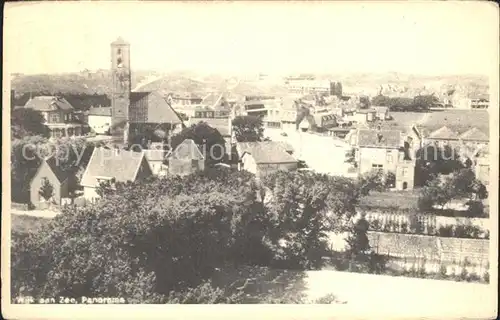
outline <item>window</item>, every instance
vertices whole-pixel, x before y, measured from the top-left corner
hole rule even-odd
[[[408,168],[402,168],[402,177],[406,177],[408,173]]]
[[[53,123],[58,123],[59,121],[59,114],[57,113],[52,113],[50,116],[50,122]]]
[[[372,168],[382,169],[383,167],[383,165],[381,164],[372,164]]]
[[[386,154],[386,162],[388,163],[392,163],[393,161],[393,157],[391,151],[387,151]]]

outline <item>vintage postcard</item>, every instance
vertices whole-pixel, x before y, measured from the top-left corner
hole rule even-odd
[[[8,319],[181,318],[388,319],[492,319],[497,315],[498,207],[499,9],[493,2],[350,2],[121,2],[7,2],[4,10],[2,205],[2,316]]]

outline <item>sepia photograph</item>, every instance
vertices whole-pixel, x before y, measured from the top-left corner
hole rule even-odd
[[[325,2],[244,1],[194,2],[37,1],[25,3],[6,3],[4,8],[2,190],[2,316],[8,319],[165,318],[370,318],[489,319],[497,317],[498,253],[498,214],[499,12],[497,3],[476,1],[380,2],[337,1]]]

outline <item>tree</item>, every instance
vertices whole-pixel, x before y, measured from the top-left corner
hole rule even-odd
[[[414,97],[413,105],[416,110],[424,110],[422,111],[428,110],[433,107],[438,103],[439,103],[439,99],[433,94],[431,95],[419,95]]]
[[[387,188],[391,188],[395,186],[396,181],[396,177],[394,172],[388,172],[385,178],[385,187]]]
[[[471,203],[488,198],[488,193],[486,187],[477,179],[476,179],[474,171],[468,168],[464,168],[452,174],[443,181],[438,177],[428,182],[427,185],[422,188],[418,204],[421,211],[431,210],[434,205],[438,205],[443,209],[445,205],[454,199],[467,197]]]
[[[44,137],[48,137],[49,131],[45,124],[45,120],[42,114],[38,111],[28,108],[19,108],[11,111],[11,139],[19,139],[28,136],[38,135]]]
[[[39,191],[40,196],[44,198],[46,202],[47,201],[48,201],[53,197],[54,193],[54,188],[48,179],[43,179],[43,181]]]
[[[264,177],[263,185],[266,189],[266,200],[265,207],[270,220],[269,223],[268,240],[275,256],[273,261],[280,267],[318,268],[321,264],[321,258],[327,250],[327,232],[340,231],[345,229],[350,218],[355,215],[355,204],[359,195],[356,189],[354,181],[344,178],[335,177],[309,172],[288,172],[280,171]]]
[[[186,139],[192,139],[204,155],[208,165],[210,165],[221,162],[226,159],[225,158],[226,153],[230,151],[225,149],[226,144],[223,137],[217,129],[210,127],[206,122],[200,122],[184,129],[178,134],[172,137],[171,142],[171,149],[174,150]]]
[[[424,186],[429,181],[433,179],[438,175],[442,174],[446,175],[459,170],[463,168],[464,166],[459,156],[459,153],[457,149],[447,145],[441,147],[433,144],[427,144],[427,145],[418,150],[416,154],[415,178],[415,184],[419,186]]]
[[[351,234],[346,238],[347,248],[347,253],[354,257],[361,254],[367,253],[371,248],[369,244],[369,240],[367,234],[369,227],[369,223],[364,217],[360,217],[357,221],[352,224]]]
[[[236,139],[239,142],[251,142],[262,141],[264,132],[263,123],[261,118],[256,116],[246,115],[248,116],[238,116],[233,120],[232,124]]]
[[[371,103],[372,105],[377,106],[384,106],[389,107],[391,104],[391,98],[383,95],[378,95],[374,97],[373,96]]]

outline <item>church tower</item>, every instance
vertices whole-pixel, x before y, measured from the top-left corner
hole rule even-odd
[[[128,132],[129,110],[131,86],[130,55],[130,45],[120,37],[115,41],[111,43],[111,62],[112,82],[111,103],[112,109],[111,134],[120,140],[125,139],[125,128]]]

